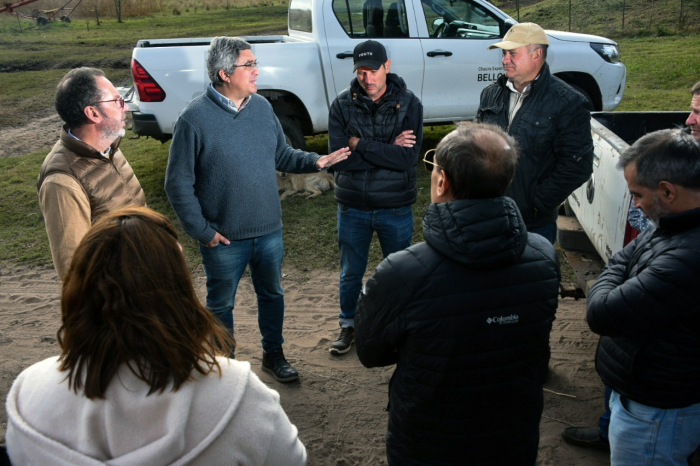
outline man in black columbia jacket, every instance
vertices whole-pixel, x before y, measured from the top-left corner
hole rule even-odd
[[[587,319],[591,330],[601,335],[596,358],[596,368],[606,386],[612,389],[610,400],[611,417],[608,433],[612,464],[688,464],[688,459],[700,444],[700,144],[690,134],[678,129],[657,131],[641,138],[620,157],[618,167],[623,169],[635,206],[643,210],[653,224],[611,259],[589,293]]]
[[[425,242],[388,256],[379,266],[360,297],[356,318],[357,354],[366,367],[397,365],[389,388],[389,424],[386,440],[389,465],[534,465],[537,457],[540,419],[543,408],[543,391],[550,354],[549,337],[558,302],[559,266],[554,247],[541,236],[527,232],[515,202],[505,196],[516,167],[517,153],[515,141],[496,126],[464,123],[442,140],[434,154],[431,150],[425,156],[431,170],[431,203],[423,220]]]
[[[329,349],[332,355],[347,354],[354,339],[354,322],[355,310],[368,260],[371,239],[375,230],[384,256],[406,248],[411,244],[413,225],[412,206],[416,199],[416,166],[423,136],[423,111],[421,102],[407,87],[402,78],[390,72],[391,63],[382,44],[371,39],[357,45],[354,51],[354,68],[356,75],[349,88],[341,92],[332,105],[329,116],[329,144],[331,152],[336,148],[349,147],[352,152],[348,159],[335,164],[335,198],[338,203],[338,230],[341,266],[340,285],[340,333]]]
[[[520,146],[520,157],[514,180],[507,195],[515,200],[529,231],[543,235],[553,243],[556,238],[556,221],[558,207],[569,195],[589,178],[592,172],[593,146],[590,128],[589,104],[582,95],[560,79],[550,74],[546,59],[549,41],[543,29],[534,23],[521,23],[512,27],[506,34],[503,41],[488,48],[502,48],[504,73],[497,81],[483,90],[477,117],[478,121],[497,124],[516,139]]]

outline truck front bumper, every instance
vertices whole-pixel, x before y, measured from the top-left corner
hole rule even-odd
[[[144,114],[136,111],[132,113],[133,126],[132,131],[139,136],[147,136],[160,141],[161,142],[165,142],[170,139],[171,139],[172,135],[163,134],[154,115],[150,114]]]

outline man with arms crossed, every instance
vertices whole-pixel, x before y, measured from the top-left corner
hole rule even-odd
[[[354,339],[354,322],[355,310],[367,264],[371,240],[375,230],[384,256],[411,246],[413,226],[412,204],[416,201],[416,166],[423,136],[423,113],[421,101],[407,88],[403,79],[390,72],[391,64],[383,44],[369,39],[357,45],[354,51],[354,69],[357,77],[333,102],[329,116],[329,146],[332,151],[348,145],[353,152],[348,159],[335,165],[335,198],[338,203],[338,230],[341,259],[339,335],[329,348],[332,355],[347,354]]]
[[[494,125],[464,123],[442,140],[436,150],[425,154],[431,171],[431,199],[423,223],[425,242],[388,256],[367,283],[359,301],[356,319],[357,354],[365,367],[397,365],[389,387],[389,423],[387,437],[388,465],[461,465],[465,464],[534,465],[537,457],[540,419],[543,409],[543,384],[547,375],[550,354],[549,337],[557,306],[560,275],[557,255],[552,245],[539,235],[527,232],[516,204],[505,194],[516,170],[517,151],[514,139]]]
[[[96,220],[107,213],[127,205],[145,206],[145,196],[133,170],[119,149],[120,140],[125,134],[125,114],[129,110],[123,98],[101,70],[83,67],[72,70],[65,75],[58,84],[55,97],[55,109],[65,124],[62,128],[59,140],[44,160],[37,182],[39,204],[44,218],[53,260],[58,276],[62,279],[68,269],[74,252],[85,234]]]
[[[345,147],[325,157],[288,147],[281,126],[268,101],[257,94],[258,63],[248,43],[239,38],[217,37],[212,40],[207,59],[207,69],[211,83],[205,93],[197,97],[184,109],[175,126],[166,174],[165,187],[169,199],[185,231],[199,242],[207,279],[207,294],[206,305],[233,334],[233,310],[238,283],[248,265],[258,301],[258,317],[263,349],[262,368],[280,382],[298,380],[298,372],[286,361],[282,348],[283,339],[284,297],[281,285],[281,266],[284,253],[282,233],[281,208],[277,187],[276,170],[294,173],[315,172],[347,157],[349,150]]]
[[[651,221],[652,226],[612,257],[589,293],[587,319],[591,330],[601,335],[596,357],[596,368],[606,386],[612,389],[610,400],[611,417],[608,431],[612,465],[660,464],[687,465],[688,459],[700,445],[700,266],[700,143],[681,129],[657,131],[642,137],[620,156],[618,167],[624,169],[624,175],[637,208],[641,208]]]
[[[550,73],[546,58],[549,42],[544,30],[534,23],[520,23],[512,27],[506,34],[502,42],[491,45],[488,49],[501,48],[503,53],[504,76],[483,90],[477,117],[478,121],[496,124],[515,137],[521,147],[518,168],[508,193],[518,206],[529,231],[543,235],[553,244],[556,239],[556,222],[558,207],[569,195],[590,177],[593,167],[593,146],[590,128],[590,112],[585,98],[567,84]]]
[[[605,396],[605,412],[599,419],[598,427],[567,427],[562,433],[563,439],[568,443],[578,446],[605,450],[609,450],[608,432],[611,412],[610,413],[609,402],[611,391],[609,387],[606,387]],[[691,112],[686,121],[690,134],[700,143],[700,81],[692,87],[691,92],[692,97],[691,104]],[[632,226],[641,232],[645,231],[648,227],[649,223],[649,219],[639,208],[635,207],[635,200],[632,199],[628,220]]]

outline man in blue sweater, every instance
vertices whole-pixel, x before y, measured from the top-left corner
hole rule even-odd
[[[281,126],[268,101],[257,94],[258,63],[248,43],[239,38],[217,37],[212,40],[207,59],[207,68],[211,83],[205,93],[193,99],[183,111],[175,126],[166,174],[165,190],[184,230],[199,242],[207,279],[207,306],[233,334],[233,309],[237,287],[245,268],[249,267],[258,302],[258,317],[263,349],[262,369],[281,382],[298,380],[298,372],[286,361],[282,348],[283,338],[284,298],[281,283],[281,266],[284,253],[282,234],[281,207],[277,189],[276,170],[295,173],[316,172],[348,157],[349,150],[346,146],[327,156],[296,150],[288,146]]]

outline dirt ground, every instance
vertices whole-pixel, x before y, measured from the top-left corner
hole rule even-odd
[[[342,357],[332,357],[326,349],[337,330],[338,274],[322,271],[300,272],[286,269],[283,284],[286,296],[285,351],[291,363],[300,371],[299,383],[281,384],[260,370],[261,356],[260,337],[257,325],[255,296],[249,278],[243,277],[237,297],[236,314],[237,359],[249,361],[260,378],[280,393],[283,407],[299,430],[301,439],[309,452],[309,465],[385,465],[384,435],[387,423],[386,405],[388,384],[393,368],[366,369],[359,363],[354,349]],[[606,453],[572,447],[561,440],[560,433],[567,425],[594,425],[603,403],[603,387],[594,370],[593,360],[597,337],[589,331],[584,319],[585,300],[561,299],[551,338],[552,351],[550,379],[546,385],[545,406],[541,428],[538,465],[606,465],[610,463]],[[59,283],[52,266],[36,267],[10,266],[0,269],[0,399],[4,402],[12,381],[25,368],[47,357],[58,354],[56,338],[60,318]],[[4,443],[7,420],[5,410],[0,410],[0,440]],[[200,275],[193,277],[200,297],[205,295],[205,276]]]
[[[262,380],[280,393],[283,407],[297,428],[309,454],[309,465],[386,465],[384,439],[387,423],[386,407],[388,384],[393,368],[366,369],[359,363],[354,349],[342,357],[331,357],[326,348],[337,332],[338,294],[338,273],[317,270],[308,272],[286,269],[283,283],[286,297],[285,354],[301,375],[299,383],[281,384],[260,370],[261,356],[260,337],[257,325],[255,296],[249,278],[244,277],[237,295],[236,318],[237,359],[249,361]],[[538,462],[540,466],[576,465],[585,466],[610,464],[608,454],[574,447],[564,443],[559,434],[568,425],[594,425],[603,407],[603,388],[592,363],[598,337],[590,332],[585,322],[585,300],[561,299],[551,337],[552,354],[550,379],[545,387],[545,407],[542,420]],[[56,337],[60,322],[60,285],[52,266],[34,267],[6,264],[0,268],[0,399],[3,405],[12,382],[24,368],[59,352]],[[36,119],[29,125],[18,128],[4,128],[0,133],[0,156],[15,156],[50,149],[57,139],[61,121],[56,115]],[[205,299],[204,273],[195,273],[194,279],[200,298]],[[0,408],[0,444],[4,445],[7,419],[5,410]]]

